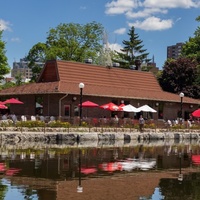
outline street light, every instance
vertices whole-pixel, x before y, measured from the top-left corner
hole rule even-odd
[[[82,98],[83,94],[82,96],[84,85],[85,87],[84,83],[79,83],[80,93],[80,111],[79,115],[80,113],[79,118],[80,116],[79,126],[81,126],[82,118]]]
[[[184,93],[182,91],[179,95],[181,99],[181,105],[180,103],[181,107],[180,112],[180,117],[182,121],[182,109],[183,101]]]

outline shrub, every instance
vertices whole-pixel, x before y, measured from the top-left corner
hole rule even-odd
[[[53,127],[51,128],[56,127],[69,128],[70,127],[70,123],[68,122],[62,122],[59,120],[55,121],[51,121],[48,123],[48,127]]]
[[[83,127],[87,127],[88,126],[87,122],[83,121],[81,124]]]
[[[45,126],[45,122],[37,120],[36,121],[32,121],[28,120],[29,121],[19,121],[16,123],[16,127],[26,127],[30,128],[35,127],[44,127]]]

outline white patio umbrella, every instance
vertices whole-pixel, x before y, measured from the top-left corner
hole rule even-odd
[[[140,111],[147,112],[152,112],[153,113],[158,112],[152,108],[151,107],[147,105],[144,105],[142,106],[138,108],[137,107],[138,112],[142,112]]]
[[[123,111],[128,112],[139,112],[138,109],[130,104],[126,105],[122,107]]]

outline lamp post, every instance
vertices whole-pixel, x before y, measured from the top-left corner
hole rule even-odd
[[[83,93],[83,89],[85,85],[83,84],[85,83],[79,83],[80,93],[80,111],[79,115],[80,113],[79,118],[80,116],[79,126],[81,126],[82,118],[82,98],[83,94],[81,93]]]
[[[180,113],[180,117],[182,121],[182,116],[183,118],[182,113],[182,109],[183,101],[184,93],[182,91],[179,95],[181,99],[181,103],[180,106],[181,104]]]

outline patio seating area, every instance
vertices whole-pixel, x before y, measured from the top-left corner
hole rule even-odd
[[[138,119],[126,118],[118,118],[117,122],[115,118],[83,118],[80,125],[80,118],[78,117],[71,118],[67,117],[45,116],[26,116],[24,115],[20,116],[16,116],[14,117],[15,121],[13,121],[13,115],[9,115],[5,116],[1,116],[0,119],[0,125],[7,126],[14,126],[17,124],[27,122],[32,122],[36,127],[37,123],[35,122],[41,122],[40,125],[41,127],[43,122],[43,126],[48,126],[49,123],[56,122],[58,127],[60,122],[60,124],[64,123],[66,126],[73,127],[103,127],[110,128],[108,127],[115,128],[132,128],[139,129],[139,123]],[[171,126],[168,122],[161,119],[157,120],[150,119],[146,119],[145,121],[144,128],[153,129],[169,129],[167,130],[179,128],[192,129],[200,129],[200,121],[196,119],[192,123],[188,123],[189,121],[180,122],[176,124],[172,123]]]

